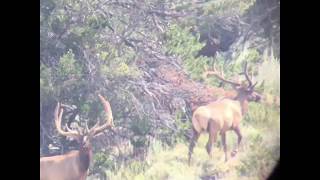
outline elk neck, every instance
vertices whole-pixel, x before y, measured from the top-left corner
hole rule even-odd
[[[241,110],[243,116],[247,113],[248,109],[248,101],[246,97],[240,96],[238,95],[233,99],[240,102]]]
[[[87,171],[89,167],[92,157],[92,147],[90,146],[88,147],[80,147],[79,153],[80,169],[83,172]]]

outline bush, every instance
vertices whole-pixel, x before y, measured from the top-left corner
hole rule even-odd
[[[248,138],[242,152],[249,152],[251,153],[242,154],[240,158],[240,163],[236,167],[238,176],[257,177],[262,178],[266,178],[272,170],[276,164],[280,156],[280,139],[277,132],[269,132],[261,130],[257,130],[255,134],[250,134],[246,137]]]
[[[116,169],[116,159],[113,158],[109,153],[103,152],[98,152],[94,154],[93,159],[94,162],[92,167],[90,168],[90,172],[93,174],[97,174],[101,177],[104,177],[105,175],[105,171],[109,170],[110,171],[115,171]]]
[[[131,143],[133,146],[138,148],[141,147],[146,147],[146,146],[148,143],[147,135],[151,130],[151,122],[146,119],[140,119],[136,118],[130,122],[130,129],[134,134],[130,139]]]
[[[246,1],[240,0],[218,0],[209,2],[208,1],[208,5],[204,8],[204,14],[213,14],[213,16],[224,16],[237,15],[241,15],[245,13],[248,9],[250,7],[254,4],[255,0],[244,0]]]
[[[81,75],[82,69],[81,71],[81,67],[78,63],[77,65],[77,61],[76,61],[73,53],[72,50],[70,50],[60,58],[58,70],[58,74],[62,80],[65,80],[75,78],[79,78]]]
[[[242,130],[245,138],[244,139],[242,148],[239,159],[240,160],[236,167],[238,176],[243,176],[255,178],[259,179],[263,179],[267,177],[272,170],[280,156],[280,114],[279,109],[275,108],[268,107],[264,105],[256,103],[250,103],[248,113],[244,121]]]
[[[258,103],[252,103],[254,102],[250,103],[249,104],[249,109],[247,114],[244,118],[245,123],[257,126],[263,126],[270,125],[270,124],[274,125],[280,122],[279,112],[280,110],[275,107],[267,107],[266,105]]]
[[[265,55],[264,55],[262,64],[258,67],[258,73],[257,80],[259,81],[263,81],[264,79],[264,92],[266,93],[270,93],[275,95],[280,96],[280,63],[278,59],[277,59],[272,55],[269,56]]]
[[[209,62],[209,58],[204,57],[200,57],[196,58],[197,53],[198,53],[205,44],[204,43],[200,43],[199,40],[200,35],[196,33],[196,36],[193,36],[187,28],[183,28],[177,25],[172,25],[166,34],[166,39],[167,39],[165,47],[166,47],[166,52],[171,55],[179,56],[182,60],[183,67],[184,67],[189,74],[190,74],[191,78],[197,79],[201,79],[204,68]]]

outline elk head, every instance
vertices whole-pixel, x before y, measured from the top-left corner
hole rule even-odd
[[[233,99],[236,99],[242,101],[253,101],[258,102],[261,100],[262,96],[257,92],[254,89],[257,84],[257,82],[256,82],[253,84],[251,79],[248,74],[247,63],[246,61],[244,64],[244,68],[243,72],[240,73],[240,75],[244,75],[248,84],[242,83],[241,83],[227,79],[224,77],[223,72],[218,71],[215,66],[215,63],[213,66],[212,70],[206,70],[204,73],[204,77],[206,77],[209,75],[213,75],[222,81],[231,85],[237,92],[237,96]]]
[[[92,156],[91,140],[106,129],[113,127],[113,120],[112,111],[109,102],[99,95],[100,101],[102,102],[105,111],[108,115],[103,124],[101,126],[99,120],[90,130],[87,125],[83,128],[72,129],[66,126],[66,130],[63,130],[61,126],[63,111],[60,103],[58,103],[55,109],[54,116],[56,128],[59,134],[76,140],[78,141],[80,147],[79,150],[69,152],[67,154],[49,157],[44,157],[40,158],[40,180],[51,180],[58,179],[65,180],[74,179],[85,180]]]
[[[87,123],[85,128],[78,127],[74,130],[69,127],[66,124],[66,127],[67,131],[64,131],[61,126],[63,110],[60,103],[58,103],[55,109],[55,115],[54,113],[55,119],[55,123],[57,130],[59,134],[76,140],[79,144],[81,149],[87,150],[91,148],[91,139],[95,137],[97,135],[102,132],[106,129],[114,126],[113,122],[113,118],[112,114],[111,107],[108,101],[107,101],[99,94],[98,96],[104,107],[105,112],[109,115],[108,116],[105,121],[104,124],[99,126],[100,121],[96,121],[98,122],[90,129],[89,130]]]

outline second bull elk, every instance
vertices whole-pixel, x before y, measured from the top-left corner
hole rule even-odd
[[[99,125],[99,120],[90,130],[86,125],[86,129],[78,129],[74,130],[66,126],[67,130],[68,131],[64,131],[61,126],[63,111],[61,107],[60,103],[57,104],[54,115],[55,123],[58,133],[64,136],[73,138],[73,139],[77,140],[80,146],[79,150],[75,150],[63,155],[59,155],[50,157],[44,157],[40,158],[40,180],[85,180],[87,176],[88,169],[92,158],[92,150],[91,139],[108,128],[113,127],[113,120],[112,111],[109,102],[99,94],[100,100],[104,107],[104,109],[108,116],[103,124],[104,125]]]
[[[189,149],[188,163],[190,164],[191,158],[195,144],[199,137],[202,132],[209,132],[209,139],[206,145],[207,152],[211,157],[212,146],[216,140],[218,132],[220,132],[223,147],[225,155],[225,161],[228,161],[226,138],[226,132],[229,130],[233,130],[237,134],[238,140],[237,146],[232,153],[232,155],[235,155],[241,142],[242,136],[239,125],[240,125],[240,122],[248,109],[248,101],[260,101],[261,95],[254,91],[254,87],[256,86],[257,82],[253,84],[251,79],[249,78],[247,70],[247,62],[244,65],[244,70],[241,74],[245,76],[248,85],[229,80],[225,78],[222,73],[218,72],[213,65],[213,70],[207,71],[204,74],[206,78],[209,75],[214,75],[219,79],[227,83],[231,84],[236,91],[237,95],[234,99],[230,99],[224,98],[210,103],[205,106],[201,106],[196,109],[193,114],[192,121],[192,127],[193,133],[190,144]]]

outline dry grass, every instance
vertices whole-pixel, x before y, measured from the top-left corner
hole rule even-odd
[[[280,116],[279,110],[252,103],[247,117],[243,120],[242,127],[243,139],[242,144],[236,157],[232,158],[230,156],[231,151],[236,145],[237,141],[237,137],[235,133],[230,130],[227,134],[228,151],[230,159],[226,164],[224,161],[224,153],[221,144],[221,137],[219,136],[213,148],[213,156],[210,160],[205,148],[208,138],[208,134],[202,134],[199,139],[193,153],[190,167],[187,162],[188,150],[188,144],[183,143],[179,143],[172,147],[165,147],[157,140],[150,146],[149,153],[145,161],[133,161],[117,168],[117,171],[106,170],[106,175],[108,179],[117,180],[142,180],[146,179],[151,180],[157,180],[161,179],[170,180],[188,179],[192,180],[209,179],[208,177],[215,177],[219,179],[232,180],[236,179],[245,180],[257,180],[265,179],[273,169],[280,156]]]

